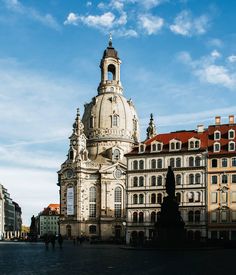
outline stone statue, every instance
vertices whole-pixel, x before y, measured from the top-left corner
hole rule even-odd
[[[169,196],[172,200],[175,198],[175,177],[171,166],[168,166],[168,168],[166,180],[166,191]]]
[[[158,244],[162,246],[171,247],[176,246],[180,246],[183,244],[185,236],[185,231],[184,227],[185,225],[180,213],[179,209],[179,205],[175,197],[175,177],[171,166],[168,166],[168,169],[166,179],[166,191],[168,196],[164,197],[163,201],[161,205],[161,210],[158,214],[158,219],[156,224],[157,232],[157,236]]]

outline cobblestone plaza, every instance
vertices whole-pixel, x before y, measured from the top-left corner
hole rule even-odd
[[[61,250],[57,245],[53,251],[52,246],[47,250],[43,243],[20,243],[0,242],[0,274],[22,274],[26,275],[31,274],[71,274],[90,275],[109,274],[130,275],[134,274],[139,275],[159,274],[192,275],[199,274],[203,275],[232,274],[236,274],[233,266],[236,250],[232,249],[198,250],[188,250],[183,251],[179,250],[157,250],[129,249],[121,246],[107,245],[90,245],[92,244],[75,245],[71,242],[67,240]]]

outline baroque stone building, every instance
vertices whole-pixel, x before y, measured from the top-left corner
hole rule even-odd
[[[154,239],[156,231],[155,227],[163,199],[166,195],[165,179],[168,167],[172,165],[176,180],[176,199],[179,204],[179,208],[187,231],[188,239],[194,239],[207,238],[207,226],[206,179],[206,168],[207,160],[206,156],[207,142],[207,133],[201,125],[196,130],[186,131],[181,131],[155,135],[155,127],[152,116],[147,131],[147,140],[136,147],[126,155],[128,163],[127,178],[127,242],[133,241],[134,242]]]
[[[84,235],[92,237],[98,237],[102,239],[117,239],[124,238],[125,234],[126,207],[126,160],[124,155],[130,151],[139,139],[139,126],[138,117],[132,100],[127,100],[123,95],[123,89],[120,78],[120,69],[121,61],[113,45],[110,37],[109,45],[105,50],[100,63],[101,75],[101,80],[97,90],[98,94],[93,98],[89,104],[85,104],[85,108],[82,120],[78,109],[73,129],[73,132],[69,139],[70,141],[68,153],[66,161],[61,165],[61,169],[58,173],[58,184],[60,187],[60,202],[61,206],[60,233],[69,237]]]

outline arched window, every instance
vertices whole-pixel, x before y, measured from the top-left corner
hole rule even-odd
[[[95,117],[91,116],[89,122],[89,127],[92,128],[94,127],[94,118]]]
[[[160,192],[157,196],[157,203],[160,204],[162,203],[162,194]]]
[[[156,161],[157,160],[153,159],[151,161],[151,169],[155,169],[156,167]]]
[[[155,186],[156,184],[156,176],[152,176],[151,179],[151,186]]]
[[[138,177],[134,177],[133,180],[133,186],[136,187],[138,186]]]
[[[176,142],[176,150],[179,150],[180,148],[180,142]]]
[[[114,127],[118,126],[118,119],[119,119],[118,115],[113,115],[112,118],[112,126],[116,126]]]
[[[182,175],[178,174],[176,176],[176,185],[181,185],[181,176]]]
[[[136,223],[137,223],[137,219],[138,221],[137,216],[138,216],[136,211],[135,213],[134,211],[133,216],[133,222]]]
[[[227,158],[222,158],[222,167],[227,167]]]
[[[136,159],[133,163],[133,169],[136,170],[138,169],[138,161]]]
[[[110,80],[115,80],[115,75],[116,69],[114,65],[113,64],[109,64],[107,69],[108,73],[107,79]]]
[[[235,135],[235,131],[231,129],[231,130],[228,131],[228,138],[230,139],[234,139]]]
[[[215,143],[214,144],[214,149],[213,147],[214,152],[219,152],[221,147],[220,145],[221,144],[217,142]]]
[[[143,194],[139,194],[139,204],[143,204],[144,202],[144,195]]]
[[[189,157],[189,166],[192,167],[194,166],[194,158],[193,157]]]
[[[139,212],[139,223],[143,223],[144,219],[144,215],[143,212]]]
[[[179,193],[176,193],[176,200],[179,204],[181,201],[181,193],[177,192]]]
[[[194,147],[194,142],[192,141],[190,141],[190,149],[193,149]]]
[[[235,151],[235,142],[231,142],[233,141],[229,142],[228,146],[228,150],[231,151]]]
[[[155,223],[156,219],[156,213],[155,212],[151,212],[151,223]]]
[[[191,174],[189,176],[189,182],[190,186],[192,184],[194,184],[194,176],[195,175]]]
[[[89,228],[89,233],[92,234],[96,234],[96,225],[90,225]]]
[[[160,186],[162,185],[162,176],[158,176],[157,181],[157,185]]]
[[[69,159],[72,160],[73,160],[74,155],[73,150],[70,150],[69,155]]]
[[[122,195],[122,191],[121,187],[116,187],[114,193],[114,199],[115,197],[114,201],[115,217],[118,218],[122,217],[121,216],[121,211]]]
[[[157,166],[160,170],[162,167],[162,159],[158,159],[157,164]]]
[[[200,143],[197,139],[197,141],[195,141],[195,147],[196,149],[200,147]]]
[[[224,184],[228,183],[228,176],[225,174],[223,174],[222,177],[222,183]]]
[[[200,202],[201,198],[201,193],[200,192],[196,192],[195,198],[195,202]]]
[[[194,202],[194,193],[193,192],[189,192],[188,195],[188,202]]]
[[[221,137],[221,133],[219,131],[215,131],[214,134],[214,140],[219,140]]]
[[[193,218],[194,214],[193,211],[189,211],[188,214],[188,222],[193,222],[193,220],[194,216]]]
[[[120,150],[119,149],[115,149],[113,153],[113,156],[114,160],[119,160],[120,158]]]
[[[133,204],[137,204],[138,202],[138,198],[137,194],[134,194],[133,197]]]
[[[156,144],[152,144],[152,150],[154,153],[157,149],[157,148]]]
[[[151,194],[151,204],[155,204],[156,202],[156,194],[152,193],[154,194]]]
[[[144,169],[144,162],[145,161],[141,160],[139,162],[139,168],[140,170]]]
[[[181,167],[181,158],[177,158],[176,161],[176,167]]]
[[[217,159],[212,159],[211,162],[211,166],[212,168],[216,168],[218,166]]]
[[[96,188],[94,187],[90,187],[89,192],[89,217],[91,218],[95,218],[96,216]]]
[[[195,166],[199,167],[201,164],[201,159],[198,155],[195,159]]]
[[[198,210],[196,211],[195,212],[195,221],[196,223],[200,223],[200,211]]]
[[[175,159],[174,158],[170,158],[170,165],[172,168],[175,167]]]
[[[201,176],[198,172],[195,176],[195,184],[200,184],[201,182]]]
[[[139,185],[140,187],[144,186],[144,178],[145,177],[141,176],[139,178]]]
[[[175,150],[175,143],[173,142],[170,144],[171,150]]]

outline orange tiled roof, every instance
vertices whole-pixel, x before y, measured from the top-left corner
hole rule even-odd
[[[231,152],[228,151],[228,145],[229,141],[233,141],[236,142],[236,124],[224,124],[220,125],[210,125],[208,128],[208,154],[211,155],[231,154],[234,154],[235,156],[235,151]],[[220,144],[221,149],[220,152],[213,152],[213,146],[215,142],[219,142]],[[231,130],[231,129],[235,131],[235,135],[234,139],[229,139],[228,136],[228,131]],[[218,140],[214,140],[214,133],[215,131],[219,131],[221,134],[221,138]]]
[[[151,148],[151,144],[155,141],[159,142],[163,144],[163,150],[159,153],[164,152],[169,152],[169,144],[171,140],[177,140],[181,142],[182,144],[180,152],[183,151],[187,151],[188,149],[188,143],[189,139],[194,138],[200,140],[201,148],[200,146],[199,150],[205,150],[207,147],[207,135],[208,133],[206,129],[204,132],[198,132],[194,130],[190,130],[192,131],[181,131],[159,134],[152,138],[145,141],[144,144],[146,145],[145,152],[145,153],[149,153]],[[138,153],[138,147],[135,147],[128,155],[130,155]]]

